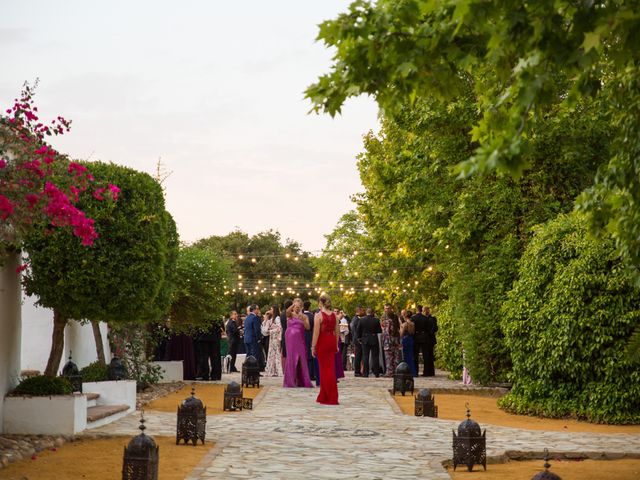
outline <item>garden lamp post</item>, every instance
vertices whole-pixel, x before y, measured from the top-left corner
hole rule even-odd
[[[470,419],[470,411],[469,404],[467,404],[467,419],[460,423],[458,427],[458,435],[454,430],[453,435],[453,457],[454,471],[458,465],[467,465],[468,471],[472,471],[474,464],[483,465],[486,472],[486,430],[481,433],[481,429],[478,423]]]

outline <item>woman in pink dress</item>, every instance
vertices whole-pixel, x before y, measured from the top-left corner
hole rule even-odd
[[[287,327],[285,333],[285,341],[287,354],[284,371],[284,376],[283,387],[305,387],[312,388],[308,370],[308,364],[304,332],[310,328],[309,318],[302,311],[302,299],[296,298],[293,304],[286,310],[287,320]]]
[[[321,404],[334,405],[338,405],[338,393],[335,362],[336,358],[336,352],[338,352],[339,326],[335,315],[331,308],[331,301],[327,294],[322,294],[319,299],[320,312],[315,315],[314,322],[314,329],[312,343],[312,355],[318,359],[320,375],[320,390],[316,401]]]

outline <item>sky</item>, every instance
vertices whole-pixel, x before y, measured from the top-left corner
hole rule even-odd
[[[110,161],[153,174],[159,159],[171,174],[164,183],[168,210],[176,221],[182,241],[191,242],[212,235],[223,235],[237,228],[251,234],[270,229],[279,230],[283,237],[299,241],[306,250],[319,251],[341,215],[353,208],[349,196],[362,190],[355,161],[362,148],[362,135],[378,128],[377,108],[371,98],[350,99],[339,117],[309,114],[310,106],[302,92],[330,67],[332,52],[316,41],[318,23],[345,11],[351,0],[195,1],[70,1],[0,0],[0,108],[9,108],[24,82],[39,79],[35,100],[44,119],[61,115],[73,121],[71,132],[52,141],[55,148],[75,159]]]

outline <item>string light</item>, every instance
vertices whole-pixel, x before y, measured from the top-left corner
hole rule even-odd
[[[251,261],[252,263],[256,263],[257,262],[256,258],[252,258]]]
[[[241,260],[245,257],[242,255],[238,255],[238,259]]]

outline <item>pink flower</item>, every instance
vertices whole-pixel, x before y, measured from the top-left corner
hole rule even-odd
[[[88,170],[85,166],[75,162],[70,162],[69,166],[68,167],[68,173],[72,174],[74,172],[77,177],[82,175]]]
[[[112,198],[114,201],[117,201],[119,193],[120,193],[121,189],[117,186],[113,184],[108,184],[108,188],[111,192]]]
[[[43,155],[47,153],[49,149],[48,148],[46,145],[44,145],[39,148],[34,152],[39,155]]]
[[[5,220],[13,213],[14,207],[10,200],[6,197],[4,195],[0,194],[0,219],[1,217],[4,221]]]
[[[0,169],[2,169],[6,168],[7,164],[7,161],[4,159],[0,159]]]
[[[103,188],[98,188],[93,191],[93,197],[98,200],[101,201],[105,200],[104,199],[102,195],[105,191],[107,189]]]
[[[25,195],[25,198],[29,204],[29,208],[33,208],[40,198],[39,195],[31,193]]]
[[[27,269],[28,268],[28,264],[23,264],[19,266],[15,269],[16,274],[18,274]]]

